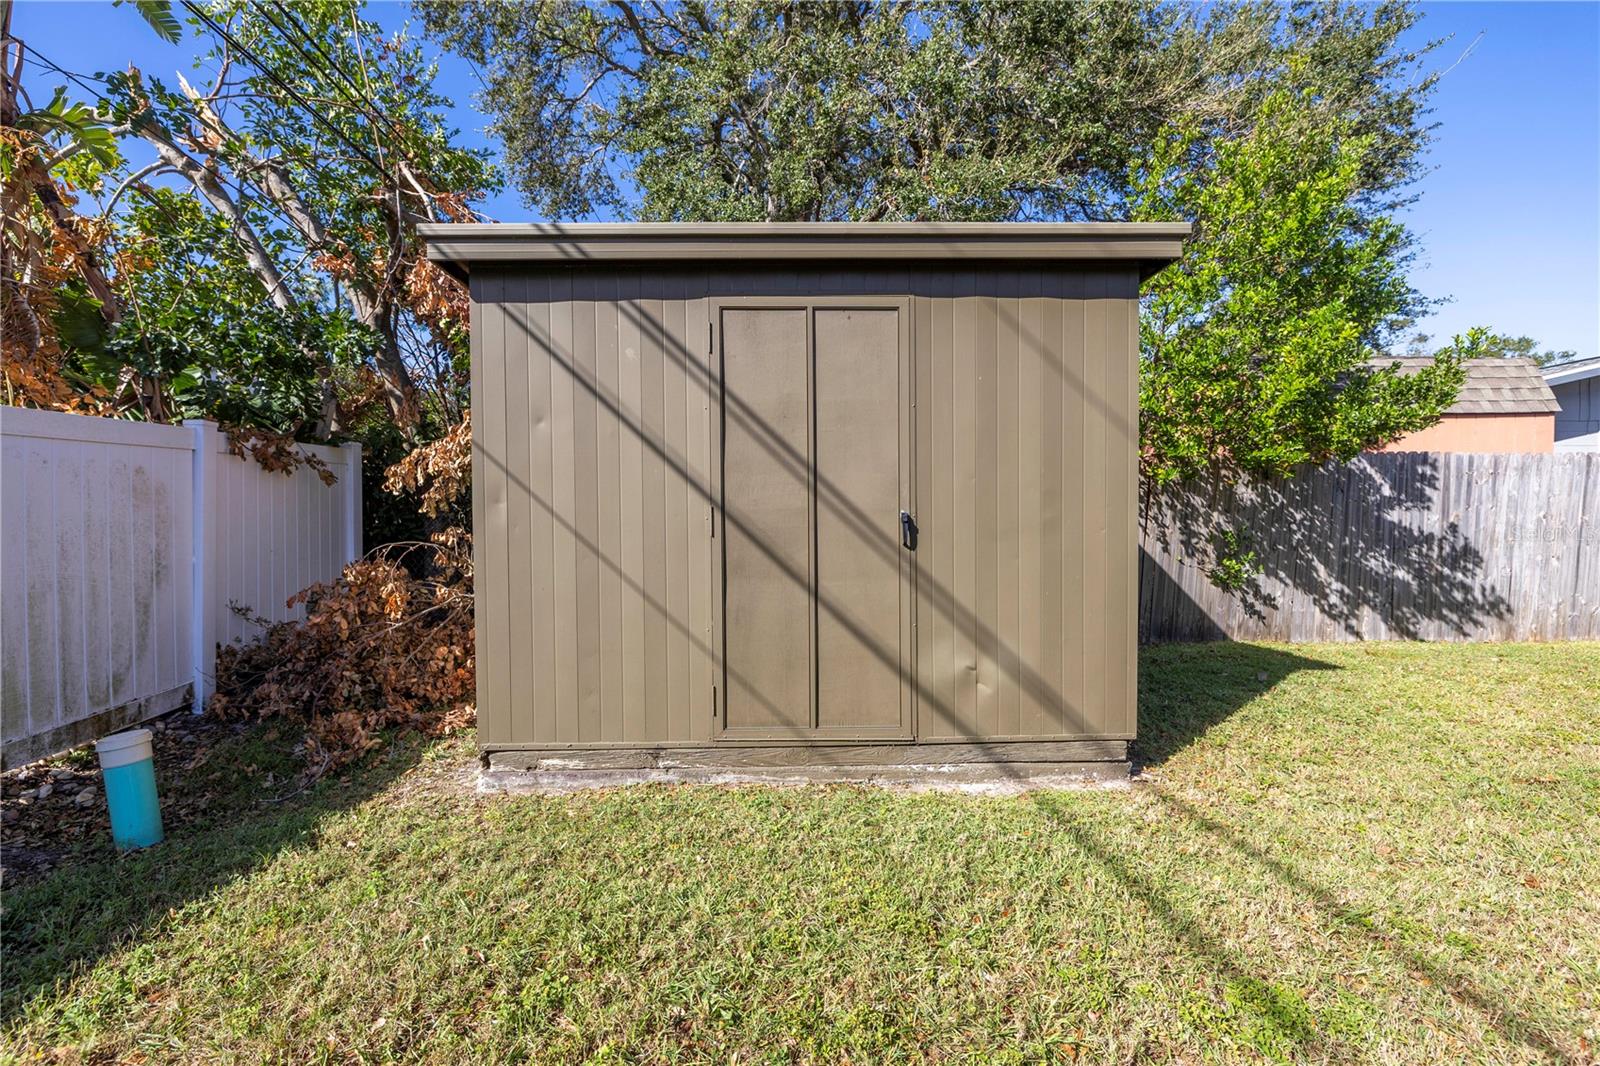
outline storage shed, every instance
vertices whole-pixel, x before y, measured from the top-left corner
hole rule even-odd
[[[446,225],[420,227],[431,258],[470,283],[479,739],[488,769],[690,779],[723,775],[984,780],[1124,772],[1136,724],[1138,286],[1179,255],[1186,224],[793,224]]]

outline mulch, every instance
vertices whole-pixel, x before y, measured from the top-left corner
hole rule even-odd
[[[30,880],[89,853],[111,853],[109,817],[94,748],[90,745],[0,773],[0,881],[13,888],[19,880]],[[209,787],[187,787],[197,776],[186,773],[203,763],[213,745],[243,733],[250,725],[193,715],[186,707],[143,724],[153,732],[153,746],[164,828],[169,833],[205,814],[216,795]]]

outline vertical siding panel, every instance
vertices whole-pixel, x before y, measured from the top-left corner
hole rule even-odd
[[[245,542],[246,583],[242,590],[241,602],[258,612],[266,611],[263,594],[266,559],[264,521],[260,518],[268,506],[267,487],[262,479],[243,477],[242,465],[246,460],[231,456],[223,461],[234,468],[233,474],[247,490],[245,495],[248,501],[244,512],[256,520],[247,523]]]
[[[215,534],[212,538],[211,550],[215,553],[214,570],[220,593],[217,601],[210,605],[211,616],[218,644],[231,644],[231,630],[224,607],[235,586],[233,568],[236,564],[237,550],[237,539],[224,519],[212,524]],[[233,487],[220,460],[213,460],[212,496],[221,515],[232,514],[238,505],[231,496]],[[127,528],[126,516],[118,522],[117,540],[113,545],[113,566],[117,566],[118,546]]]
[[[1137,393],[1136,377],[1137,341],[1137,302],[1123,297],[1124,278],[1118,278],[1118,287],[1104,306],[1109,320],[1109,394],[1114,405],[1113,435],[1109,455],[1106,504],[1108,511],[1110,570],[1113,578],[1112,607],[1105,620],[1114,653],[1112,662],[1117,684],[1113,694],[1114,714],[1101,723],[1100,730],[1131,733],[1135,711],[1137,630],[1137,525],[1135,517],[1136,497]]]
[[[241,579],[237,601],[254,609],[259,609],[259,573],[262,560],[261,545],[261,529],[257,522],[244,522],[234,529],[241,541]],[[229,476],[239,485],[241,502],[241,515],[258,516],[262,511],[262,487],[257,479],[246,479],[238,472],[240,460],[230,455],[221,460],[221,465],[229,468]]]
[[[663,395],[665,436],[668,459],[665,475],[665,526],[667,581],[667,677],[669,736],[676,741],[690,738],[690,716],[689,639],[692,635],[687,605],[691,509],[688,496],[687,465],[686,363],[691,357],[686,345],[685,306],[682,275],[674,273],[664,279]]]
[[[472,569],[477,577],[472,625],[472,659],[475,673],[474,697],[478,711],[478,742],[494,743],[511,735],[504,705],[492,706],[485,698],[490,688],[485,682],[488,665],[485,654],[487,635],[485,602],[493,573],[488,562],[488,545],[494,533],[488,521],[488,487],[485,475],[488,464],[483,453],[483,414],[486,404],[483,382],[490,363],[507,357],[505,347],[491,347],[486,334],[485,293],[472,284],[472,305],[467,322],[467,340],[472,368],[469,383],[470,414],[472,418]]]
[[[704,297],[705,279],[697,274],[684,278],[685,306],[684,314],[686,449],[689,459],[690,479],[687,490],[689,648],[688,665],[690,688],[688,737],[705,740],[710,737],[714,654],[710,644],[713,577],[715,563],[711,508],[710,400],[713,383],[708,323],[708,304]]]
[[[24,578],[27,584],[29,681],[27,727],[30,734],[50,729],[64,719],[59,712],[59,658],[57,642],[57,593],[54,570],[57,554],[54,513],[54,496],[50,443],[29,439],[25,444],[24,487],[28,520]]]
[[[479,672],[480,698],[493,710],[488,720],[501,722],[507,731],[499,740],[516,740],[528,735],[528,702],[536,697],[533,692],[515,693],[515,704],[509,678],[509,637],[514,627],[537,642],[531,614],[524,614],[527,590],[510,590],[504,580],[494,580],[492,575],[509,573],[507,534],[511,509],[507,465],[509,457],[507,423],[508,407],[516,401],[506,396],[507,363],[518,350],[516,339],[520,324],[508,321],[508,301],[521,297],[505,274],[491,271],[484,282],[482,325],[484,330],[482,408],[476,415],[484,446],[477,460],[484,468],[486,534],[483,541],[487,567],[477,585],[481,615]],[[518,433],[517,447],[528,446]],[[519,608],[518,617],[512,615],[513,602]]]
[[[88,707],[95,709],[113,707],[111,687],[110,628],[111,606],[109,583],[110,526],[116,509],[105,505],[101,498],[108,494],[107,467],[111,456],[102,448],[86,453],[84,492],[89,493],[88,485],[96,487],[85,502],[93,506],[85,506],[84,576],[85,584],[85,634],[86,698]]]
[[[138,516],[138,539],[134,548],[135,564],[134,580],[136,605],[135,626],[135,644],[138,663],[139,693],[146,694],[158,691],[160,679],[157,667],[156,621],[157,547],[156,541],[160,534],[155,501],[155,482],[158,474],[152,470],[151,456],[145,451],[137,461],[134,473],[134,503]]]
[[[1085,307],[1078,275],[1058,272],[1052,278],[1060,300],[1061,326],[1058,349],[1062,363],[1063,413],[1061,424],[1062,462],[1061,501],[1063,524],[1063,569],[1061,647],[1064,731],[1088,731],[1091,726],[1092,708],[1088,701],[1088,664],[1085,623],[1088,582],[1085,511],[1086,457],[1090,433],[1085,344]]]
[[[974,341],[976,412],[976,476],[974,522],[975,569],[974,594],[978,648],[977,725],[980,733],[992,736],[1000,731],[1000,646],[1002,639],[997,588],[1000,523],[998,513],[999,449],[1000,439],[997,376],[997,310],[992,275],[979,278]]]
[[[667,466],[665,461],[663,303],[659,297],[663,278],[651,272],[642,276],[643,299],[640,304],[640,415],[644,444],[641,465],[640,504],[643,521],[644,643],[646,736],[653,738],[670,736],[670,686],[667,663],[666,520],[665,506]]]
[[[980,426],[977,402],[977,359],[978,303],[975,274],[961,274],[953,309],[952,386],[955,394],[952,442],[954,458],[952,465],[953,493],[952,520],[954,602],[952,616],[955,639],[955,665],[958,670],[955,733],[977,735],[983,732],[978,720],[979,642],[976,628],[977,546],[975,542],[978,481],[980,474],[977,446]]]
[[[923,602],[933,604],[932,620],[934,624],[932,665],[934,710],[937,715],[935,736],[959,735],[964,729],[961,711],[962,692],[971,686],[970,674],[962,657],[963,644],[958,625],[961,607],[956,588],[957,444],[956,415],[957,394],[955,340],[956,291],[954,275],[947,271],[939,271],[934,290],[931,339],[935,401],[930,420],[934,442],[932,481],[934,487],[932,553],[933,570]]]
[[[34,615],[30,605],[31,573],[39,567],[30,554],[33,516],[29,504],[27,446],[23,439],[0,438],[0,729],[7,738],[26,736],[31,731],[28,716],[33,694],[30,676],[30,638],[34,630]]]
[[[536,675],[535,662],[539,622],[533,589],[535,561],[534,528],[545,516],[546,501],[533,493],[534,446],[531,413],[532,375],[546,365],[547,354],[533,347],[527,322],[527,280],[502,276],[498,277],[501,304],[487,309],[499,322],[488,330],[501,346],[486,357],[497,362],[497,386],[484,399],[501,413],[495,424],[504,437],[493,471],[505,481],[505,526],[491,531],[504,555],[506,571],[497,582],[506,610],[499,623],[503,631],[488,635],[493,647],[506,649],[505,656],[491,664],[496,673],[505,675],[506,706],[495,727],[508,731],[496,736],[496,740],[535,739],[529,717],[532,707],[548,698],[539,694],[550,685],[548,677]]]
[[[263,527],[261,547],[263,564],[261,585],[258,595],[257,610],[275,622],[282,619],[283,604],[278,592],[284,583],[282,560],[283,516],[285,505],[284,480],[281,475],[260,476],[268,472],[250,466],[253,460],[242,460],[248,473],[260,484],[262,491],[262,510],[257,516]],[[158,560],[158,568],[165,564]]]
[[[598,555],[597,408],[595,279],[592,273],[580,272],[573,276],[571,314],[573,360],[574,364],[573,407],[575,477],[576,627],[579,655],[577,740],[591,742],[602,739],[601,701],[600,570]]]
[[[1559,542],[1550,598],[1558,607],[1553,613],[1549,639],[1558,640],[1570,637],[1574,631],[1574,621],[1580,600],[1581,583],[1575,589],[1573,579],[1581,564],[1581,533],[1586,515],[1585,470],[1581,456],[1570,453],[1555,453],[1556,484],[1563,486],[1566,494],[1566,509],[1557,533]]]
[[[127,702],[136,696],[132,617],[134,592],[130,556],[134,533],[130,505],[112,508],[109,529],[108,557],[110,602],[107,609],[110,630],[109,663],[112,677],[110,697],[115,706]],[[108,487],[121,498],[128,490],[130,474],[126,450],[114,452],[108,465]]]
[[[1046,721],[1054,702],[1048,662],[1043,650],[1043,618],[1052,600],[1044,585],[1045,505],[1042,472],[1044,464],[1044,403],[1047,357],[1042,344],[1042,300],[1038,297],[1039,277],[1031,272],[1019,277],[1017,411],[1019,535],[1017,562],[1017,599],[1020,619],[1016,636],[1022,681],[1017,732],[1035,736],[1053,731]]]
[[[1102,729],[1114,707],[1115,678],[1120,672],[1116,650],[1109,638],[1107,623],[1114,611],[1114,575],[1110,564],[1112,545],[1107,498],[1112,460],[1109,454],[1114,436],[1115,402],[1110,388],[1110,331],[1108,327],[1103,275],[1095,274],[1085,308],[1086,437],[1083,466],[1087,480],[1081,502],[1085,512],[1086,597],[1084,626],[1086,638],[1086,715],[1091,729]]]
[[[1061,337],[1063,305],[1053,296],[1054,279],[1037,277],[1037,309],[1034,319],[1037,328],[1040,377],[1037,398],[1040,412],[1038,426],[1041,563],[1039,579],[1039,662],[1048,696],[1040,710],[1037,731],[1046,734],[1066,732],[1072,728],[1063,676],[1062,611],[1066,582],[1062,486],[1065,383]]]
[[[623,740],[625,668],[622,637],[624,603],[627,594],[621,575],[621,539],[620,456],[622,424],[618,416],[620,347],[618,334],[617,281],[609,272],[597,279],[595,336],[597,389],[599,394],[597,437],[597,497],[600,574],[600,667],[601,709],[600,740],[615,741]]]
[[[172,536],[172,573],[175,604],[173,638],[176,675],[171,683],[176,686],[192,682],[194,665],[191,638],[191,628],[197,620],[193,618],[194,603],[193,574],[193,522],[194,504],[192,480],[194,453],[188,450],[172,450],[169,455],[172,467],[175,503],[172,512],[175,525]],[[309,470],[303,476],[314,477]]]
[[[913,559],[917,570],[912,592],[917,596],[914,635],[917,645],[913,650],[917,668],[914,677],[918,721],[913,735],[923,735],[937,728],[938,668],[935,656],[938,623],[934,612],[923,609],[928,600],[927,592],[940,578],[932,562],[939,541],[934,532],[938,520],[932,480],[935,471],[933,438],[936,395],[933,377],[931,301],[924,285],[913,283],[911,304],[915,394],[915,515],[920,531],[919,555]]]
[[[1028,684],[1033,659],[1024,664],[1021,655],[1021,557],[1025,538],[1037,538],[1031,526],[1024,534],[1021,512],[1021,354],[1019,276],[1013,272],[993,274],[991,281],[999,295],[996,301],[997,322],[996,345],[997,434],[997,605],[999,701],[996,733],[1011,736],[1021,732],[1022,693]],[[1028,600],[1036,598],[1036,590],[1029,590]]]
[[[623,605],[624,739],[647,739],[646,638],[646,606],[641,596],[644,590],[643,466],[642,425],[640,421],[641,391],[640,276],[631,272],[623,275],[619,284],[619,406],[626,421],[622,431],[620,453],[620,485],[621,558],[625,588]]]
[[[58,722],[72,721],[88,715],[86,684],[84,588],[83,583],[84,549],[83,464],[88,445],[75,442],[57,446],[54,479],[56,548],[52,569],[55,575],[58,618],[58,650],[61,659],[58,682]]]
[[[574,452],[574,384],[572,343],[571,272],[562,271],[550,273],[548,302],[551,385],[550,407],[552,488],[555,516],[552,527],[554,633],[556,644],[555,703],[552,738],[565,742],[577,741],[579,733],[579,638],[576,578],[576,458]]]
[[[550,334],[550,285],[547,273],[525,274],[517,302],[521,305],[522,329],[528,337],[529,384],[527,401],[531,428],[528,442],[514,438],[510,443],[531,449],[531,490],[534,500],[532,528],[532,586],[529,593],[534,665],[534,686],[531,696],[518,701],[529,710],[527,719],[518,727],[518,742],[547,742],[557,740],[560,711],[557,695],[561,665],[557,658],[561,644],[554,572],[556,565],[554,528],[558,513],[554,496],[554,454],[552,387],[554,379],[564,372],[556,367]],[[513,653],[524,654],[518,646]]]

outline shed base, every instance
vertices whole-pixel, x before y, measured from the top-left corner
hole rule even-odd
[[[530,749],[484,751],[478,791],[552,793],[649,783],[758,784],[790,785],[852,783],[912,789],[1012,794],[1031,790],[1126,782],[1131,772],[1127,741],[1014,742],[907,745],[735,746],[705,748]]]

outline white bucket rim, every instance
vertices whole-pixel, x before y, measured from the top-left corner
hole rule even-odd
[[[136,728],[107,736],[96,741],[95,746],[102,768],[112,768],[153,757],[152,732],[145,728]]]

